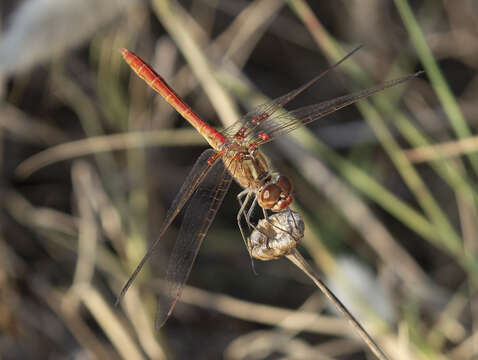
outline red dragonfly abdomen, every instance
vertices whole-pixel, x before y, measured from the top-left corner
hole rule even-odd
[[[163,78],[159,75],[148,65],[141,59],[133,53],[128,50],[123,48],[121,51],[125,61],[136,73],[143,80],[158,93],[177,111],[189,122],[196,128],[201,135],[203,135],[208,142],[215,150],[219,150],[223,144],[227,143],[227,138],[220,132],[215,129],[205,122],[184,102],[166,82]]]

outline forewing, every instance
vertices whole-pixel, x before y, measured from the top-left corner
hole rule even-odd
[[[301,93],[317,82],[320,79],[332,71],[361,48],[363,46],[359,46],[353,50],[333,65],[328,68],[300,87],[291,91],[290,92],[267,103],[260,105],[248,113],[239,120],[224,130],[223,133],[229,138],[233,137],[241,128],[245,128],[246,130],[245,136],[250,136],[259,127],[261,122],[265,121],[274,114],[277,110],[281,108],[291,101]]]
[[[159,234],[146,253],[124,286],[116,302],[118,304],[124,296],[144,265],[154,252],[154,251],[162,237],[173,221],[189,199],[206,177],[211,170],[216,164],[221,163],[222,165],[222,161],[216,161],[215,165],[210,165],[208,161],[215,152],[213,149],[208,149],[202,153],[196,162],[175,198],[167,213],[160,230]]]
[[[262,122],[257,128],[255,132],[248,137],[248,141],[259,145],[271,141],[280,136],[290,132],[297,128],[328,115],[336,111],[375,94],[386,89],[401,84],[418,76],[424,72],[417,72],[417,73],[389,81],[377,86],[366,89],[350,94],[316,104],[308,106],[295,110],[278,113]],[[257,136],[262,132],[268,136],[266,138]]]
[[[198,187],[197,190],[191,198],[184,216],[178,236],[168,263],[167,271],[164,286],[159,296],[159,307],[157,317],[157,327],[159,328],[164,324],[171,314],[181,294],[183,288],[189,276],[200,247],[217,212],[229,188],[232,178],[229,172],[226,170],[222,161],[217,161]]]

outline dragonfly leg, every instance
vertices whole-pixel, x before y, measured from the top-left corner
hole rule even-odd
[[[251,223],[250,219],[255,208],[257,204],[257,194],[256,194],[252,203],[247,213],[246,220],[247,223],[249,227],[255,230],[256,230],[256,227]]]
[[[251,219],[253,211],[254,211],[257,205],[258,200],[257,199],[257,194],[255,194],[254,199],[252,203],[247,212],[246,221],[250,229],[254,231],[258,231],[266,235],[252,223],[250,219]]]
[[[250,201],[252,193],[248,190],[246,189],[237,195],[237,198],[240,204],[240,208],[237,214],[237,218],[236,219],[244,242],[250,254],[250,247],[244,232],[243,226],[241,222],[242,217],[243,215],[246,219],[247,223],[247,219],[245,211],[247,205]],[[244,202],[240,199],[244,197],[245,196]]]
[[[248,220],[245,211],[247,205],[250,201],[252,192],[246,189],[237,195],[237,198],[240,204],[240,209],[237,214],[237,222],[245,245],[250,257],[251,263],[251,267],[254,274],[257,275],[255,268],[253,259],[251,251],[251,247],[248,238],[246,238],[245,233],[243,227],[241,223],[242,216],[244,216],[249,227],[252,225]],[[245,196],[244,202],[240,199]]]
[[[243,208],[243,203],[242,199],[245,195],[246,196],[250,194],[250,191],[247,189],[245,189],[237,195],[237,199],[240,205],[240,209],[241,209]],[[249,226],[249,230],[251,230],[251,225],[246,216],[245,215],[245,207],[244,205],[244,210],[242,212],[244,215],[244,217],[248,226]],[[240,214],[241,210],[239,212]]]
[[[267,239],[266,243],[266,247],[267,249],[271,249],[270,244],[270,237],[262,230],[258,228],[250,222],[250,219],[254,210],[257,205],[257,195],[256,195],[253,202],[250,207],[247,213],[246,221],[247,221],[249,225],[253,230],[261,232]],[[273,226],[277,227],[277,226],[271,223],[269,219],[269,216],[264,208],[261,207],[262,211],[263,211],[264,219],[270,223]]]
[[[264,219],[268,222],[273,226],[275,225],[270,221],[266,209],[262,208],[263,213],[264,217]],[[266,244],[266,248],[269,249],[271,249],[270,244],[270,239],[268,235],[267,237]],[[265,235],[267,234],[262,233]]]
[[[296,223],[295,217],[291,215],[292,213],[292,209],[291,211],[290,207],[287,207],[287,209],[292,218],[294,222],[294,228],[297,228],[298,226],[297,221]],[[291,234],[290,234],[291,236],[293,235]]]
[[[251,229],[255,231],[258,231],[262,233],[267,236],[263,231],[255,226],[250,220],[252,216],[252,214],[256,207],[258,202],[257,198],[257,194],[256,193],[254,199],[247,213],[246,220],[246,221]],[[268,222],[269,220],[269,218],[267,213],[265,209],[261,208],[263,211],[264,217]]]

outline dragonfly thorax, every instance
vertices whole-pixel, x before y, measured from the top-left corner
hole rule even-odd
[[[227,169],[238,183],[244,188],[248,188],[257,191],[264,185],[267,179],[271,178],[270,171],[270,166],[265,156],[257,149],[250,149],[237,143],[232,143],[223,152],[222,159]]]
[[[292,193],[292,185],[288,178],[282,175],[272,173],[268,161],[261,151],[254,147],[249,147],[243,146],[236,142],[228,144],[227,149],[222,149],[222,159],[227,169],[238,183],[243,187],[252,191],[256,192],[258,204],[264,209],[276,212],[283,210],[293,201]]]

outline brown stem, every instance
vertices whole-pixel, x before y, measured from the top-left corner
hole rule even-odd
[[[286,256],[289,260],[302,270],[304,273],[308,275],[317,286],[336,307],[341,312],[374,354],[381,360],[388,360],[388,358],[371,337],[355,318],[325,284],[319,277],[307,261],[303,257],[297,249],[294,249],[290,254]]]

